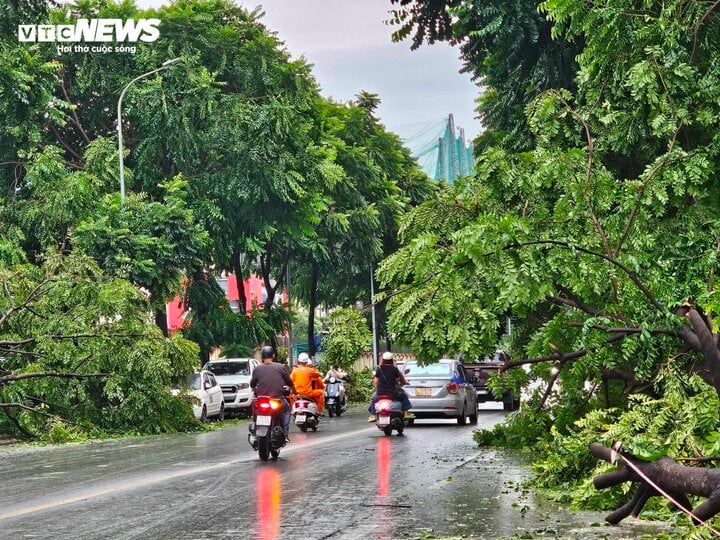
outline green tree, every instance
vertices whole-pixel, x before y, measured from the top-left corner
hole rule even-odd
[[[343,308],[332,313],[329,319],[330,331],[327,341],[327,347],[324,359],[329,366],[338,367],[349,371],[362,352],[366,350],[371,340],[371,334],[364,316],[361,312],[352,308]]]
[[[542,382],[523,412],[501,431],[505,441],[517,440],[521,429],[546,442],[552,424],[555,443],[535,446],[541,452],[552,452],[579,439],[565,438],[589,424],[572,424],[590,411],[615,406],[650,426],[649,406],[632,415],[644,398],[655,400],[669,415],[678,399],[693,401],[710,387],[720,394],[720,353],[717,346],[718,311],[716,273],[718,251],[717,202],[717,104],[707,89],[718,83],[717,47],[720,24],[711,6],[697,2],[635,3],[623,0],[586,4],[556,0],[540,3],[542,17],[551,22],[554,39],[581,45],[574,84],[538,91],[526,108],[527,140],[534,143],[521,153],[506,144],[485,146],[478,157],[475,175],[440,191],[436,199],[410,212],[401,229],[405,246],[383,263],[380,273],[391,306],[391,329],[428,359],[447,352],[480,355],[496,345],[499,324],[509,312],[523,323],[511,343],[515,363],[531,365],[531,378]],[[672,455],[694,455],[708,448],[695,446],[678,424],[644,432],[643,445],[666,446]],[[594,462],[584,450],[574,471],[564,470],[577,483],[589,476]],[[694,437],[706,437],[718,430],[717,419],[709,418],[699,426],[689,422]],[[454,38],[463,38],[460,27],[453,26]],[[612,414],[604,418],[621,422],[623,416]],[[592,423],[597,440],[607,440]],[[668,437],[677,440],[687,444],[668,445]],[[560,475],[546,481],[560,485]]]

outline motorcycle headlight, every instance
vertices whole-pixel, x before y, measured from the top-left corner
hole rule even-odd
[[[336,378],[335,377],[331,377],[329,380],[330,383],[333,384],[336,382]]]

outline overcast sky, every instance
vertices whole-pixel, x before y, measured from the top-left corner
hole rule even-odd
[[[378,114],[387,127],[405,136],[413,134],[414,126],[438,120],[450,113],[454,113],[456,125],[465,128],[466,137],[471,138],[480,131],[480,122],[474,118],[474,101],[479,91],[467,74],[460,74],[461,63],[456,49],[444,44],[423,47],[411,52],[409,42],[393,43],[390,38],[393,28],[385,24],[391,4],[389,0],[237,0],[250,9],[262,4],[266,14],[262,21],[285,43],[293,58],[302,55],[313,65],[313,73],[321,87],[323,95],[346,101],[362,90],[378,93],[382,101]],[[139,7],[156,7],[169,2],[165,0],[136,0]]]

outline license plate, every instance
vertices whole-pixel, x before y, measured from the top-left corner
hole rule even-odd
[[[391,417],[382,415],[378,417],[378,425],[382,426],[386,426],[390,424],[390,418]]]
[[[306,423],[306,416],[304,415],[297,415],[295,421],[296,424]]]
[[[256,424],[260,426],[270,426],[271,424],[271,416],[257,416],[256,420]]]
[[[430,396],[431,394],[431,388],[416,388],[415,393],[416,396]]]

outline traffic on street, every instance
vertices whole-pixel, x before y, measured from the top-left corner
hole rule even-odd
[[[495,538],[533,532],[537,537],[596,538],[610,529],[606,526],[596,527],[603,518],[600,513],[574,513],[533,496],[521,486],[529,473],[521,457],[492,450],[479,450],[471,437],[474,426],[460,426],[453,420],[418,420],[400,436],[387,437],[366,421],[365,407],[355,407],[339,418],[325,419],[316,433],[302,433],[293,426],[290,441],[276,461],[260,462],[247,443],[247,421],[213,432],[126,439],[82,445],[7,448],[0,451],[0,539],[45,537],[50,529],[56,538],[253,538],[265,540],[288,538],[387,539],[455,536]],[[479,427],[490,428],[506,416],[494,403],[479,410]],[[664,526],[630,524],[611,530],[632,537],[643,532],[663,530]]]

